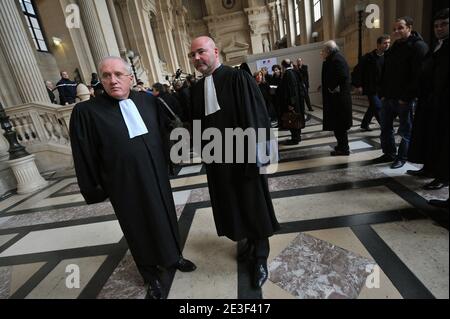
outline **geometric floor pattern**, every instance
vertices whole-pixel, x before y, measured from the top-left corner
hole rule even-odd
[[[289,132],[277,132],[280,143],[280,169],[269,177],[269,186],[281,230],[270,238],[271,250],[269,258],[270,278],[261,290],[251,288],[249,264],[236,262],[237,244],[225,238],[218,237],[214,226],[204,166],[197,161],[181,166],[171,181],[178,217],[184,255],[196,263],[198,268],[194,273],[164,272],[161,277],[169,299],[376,299],[449,298],[449,254],[448,211],[431,208],[427,203],[428,198],[448,199],[448,188],[432,192],[421,189],[429,180],[405,175],[406,170],[421,168],[410,164],[398,170],[391,170],[387,164],[375,164],[373,160],[380,155],[379,126],[374,123],[372,132],[361,132],[359,127],[367,106],[364,101],[354,104],[354,125],[349,134],[352,156],[340,158],[329,157],[336,141],[331,133],[322,131],[322,108],[317,105],[302,134],[303,142],[296,146],[284,146],[282,142],[289,138]],[[49,179],[49,187],[30,195],[9,194],[0,200],[0,298],[32,299],[83,298],[114,299],[144,299],[146,292],[109,201],[87,206],[80,194],[73,171],[56,172]]]

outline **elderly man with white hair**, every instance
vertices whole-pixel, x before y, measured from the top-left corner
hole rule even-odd
[[[352,114],[351,85],[349,67],[338,46],[335,41],[329,41],[324,44],[323,50],[321,52],[323,58],[322,81],[323,107],[323,131],[333,131],[337,140],[337,145],[330,156],[347,156],[351,153],[348,143],[348,130],[353,126]]]
[[[195,265],[182,257],[182,247],[173,197],[167,173],[167,165],[163,150],[160,114],[154,97],[130,90],[133,84],[133,77],[130,65],[117,56],[103,59],[99,66],[99,75],[105,91],[102,95],[76,105],[71,116],[70,127],[71,144],[77,178],[81,193],[88,205],[102,202],[109,198],[138,269],[148,287],[148,299],[162,299],[166,294],[159,279],[161,267],[177,269],[185,273],[196,269]]]

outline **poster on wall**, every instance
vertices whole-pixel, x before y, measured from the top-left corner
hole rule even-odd
[[[270,75],[274,74],[273,73],[272,70],[272,66],[277,64],[277,58],[267,58],[269,59],[260,60],[256,61],[256,66],[258,71],[265,67],[268,69]]]

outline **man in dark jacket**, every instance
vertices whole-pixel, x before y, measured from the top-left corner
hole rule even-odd
[[[381,144],[384,155],[377,160],[379,162],[387,162],[394,161],[390,168],[395,169],[403,167],[406,162],[410,142],[413,116],[413,109],[418,97],[420,73],[424,59],[429,49],[427,44],[423,40],[418,33],[413,31],[413,19],[409,17],[403,17],[396,20],[394,24],[394,35],[398,38],[385,56],[385,61],[382,78],[380,95],[383,105],[380,113],[381,121]],[[397,151],[395,141],[393,123],[397,116],[399,117],[400,125],[398,134],[403,138]]]
[[[348,65],[343,55],[339,52],[339,48],[334,41],[329,41],[324,44],[324,47],[321,53],[324,60],[322,72],[323,117],[323,131],[333,131],[337,140],[338,144],[334,151],[330,154],[333,156],[347,156],[351,153],[348,143],[348,130],[353,126],[352,113],[351,86],[350,81],[350,74]]]
[[[369,124],[374,116],[381,125],[379,113],[381,108],[381,101],[378,95],[380,80],[384,64],[384,58],[385,52],[389,49],[391,40],[389,35],[383,35],[377,39],[377,49],[363,56],[358,64],[355,68],[352,77],[353,85],[358,89],[359,93],[367,96],[369,101],[369,107],[365,115],[361,124],[361,129],[364,131],[371,131]]]
[[[449,153],[448,149],[449,137],[448,123],[449,85],[449,66],[448,59],[449,49],[448,45],[449,27],[449,9],[447,8],[439,12],[434,19],[434,27],[435,35],[439,42],[434,50],[428,54],[422,71],[421,78],[420,95],[417,110],[416,110],[410,149],[408,155],[408,160],[417,163],[424,164],[423,168],[418,171],[408,171],[407,173],[414,176],[436,178],[430,183],[423,187],[428,190],[436,190],[448,186],[449,176],[448,163]],[[446,203],[448,208],[448,200]]]
[[[56,86],[58,90],[59,93],[60,103],[62,105],[72,104],[76,102],[76,95],[77,83],[73,81],[70,80],[67,71],[63,71],[60,73],[61,77],[60,81],[58,81]]]

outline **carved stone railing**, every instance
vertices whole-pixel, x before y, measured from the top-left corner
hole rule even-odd
[[[34,103],[6,108],[6,112],[10,119],[12,125],[17,134],[18,139],[21,144],[27,147],[38,144],[51,144],[60,146],[64,146],[70,149],[69,127],[70,115],[74,105],[62,106],[52,104]]]

